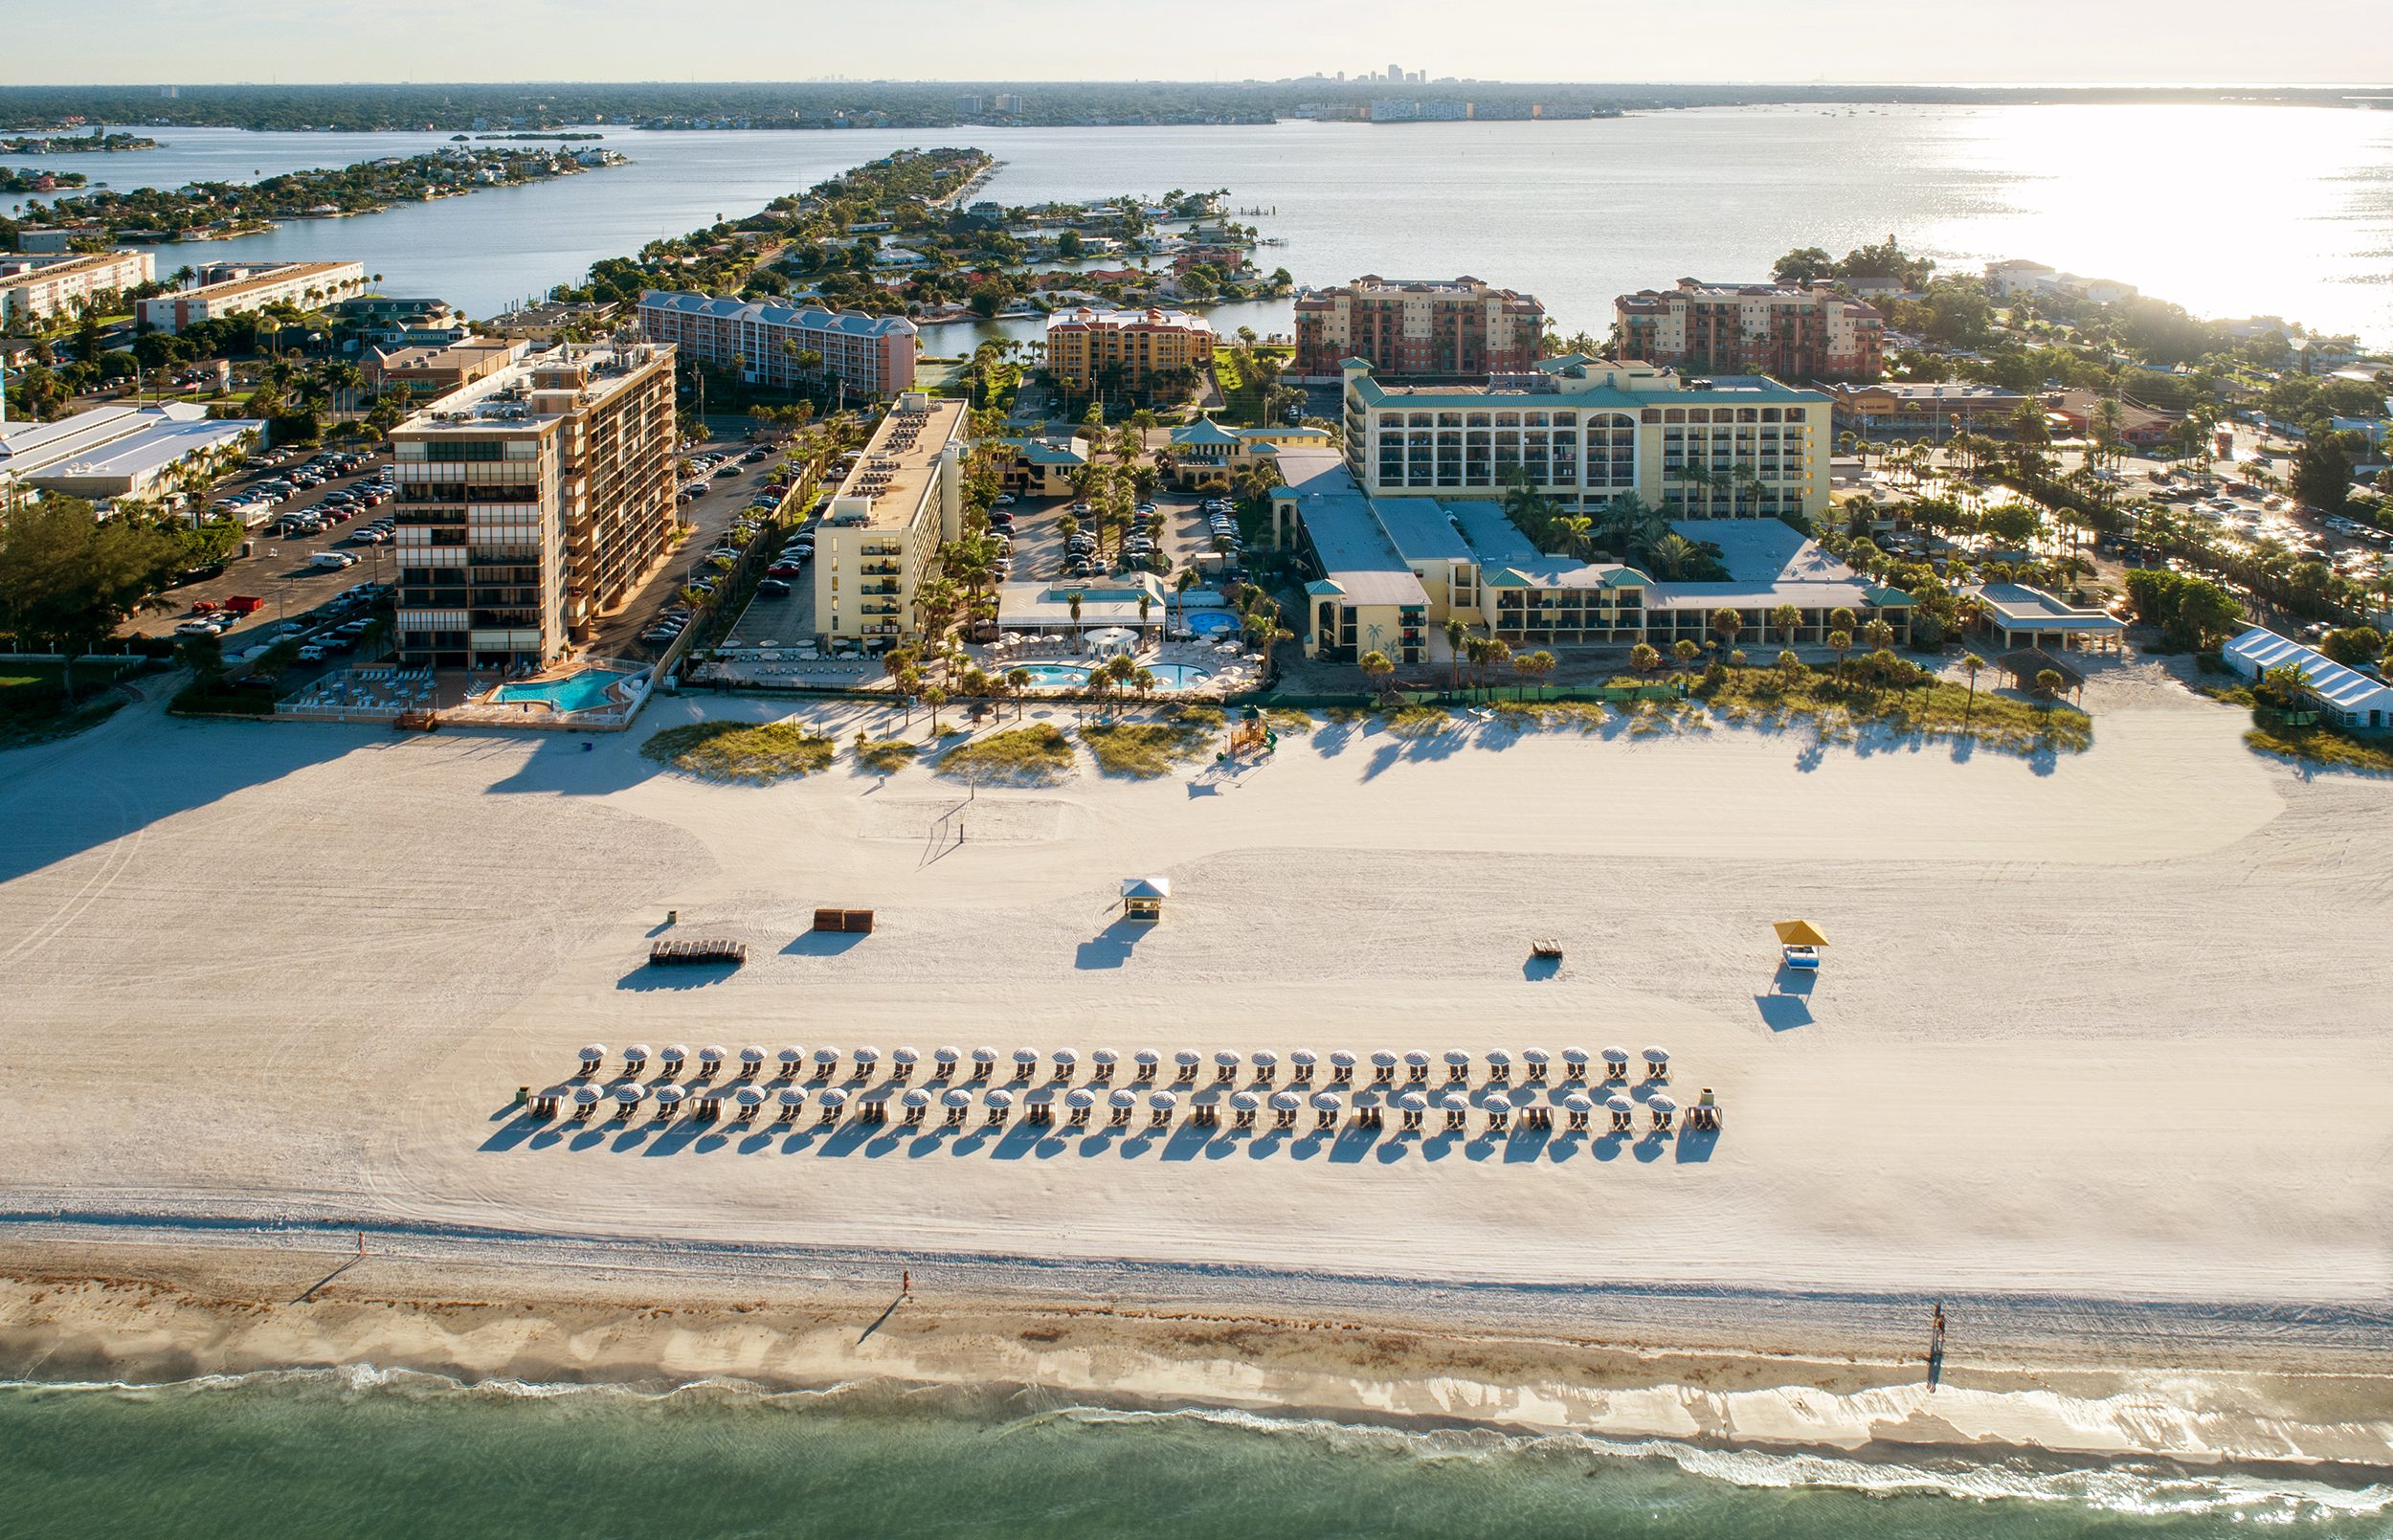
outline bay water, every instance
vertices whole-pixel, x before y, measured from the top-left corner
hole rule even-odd
[[[629,166],[350,218],[301,221],[255,237],[158,248],[162,271],[203,260],[359,258],[390,293],[439,294],[479,316],[583,275],[593,261],[758,207],[898,147],[969,143],[1005,163],[983,195],[1007,204],[1221,188],[1276,244],[1257,254],[1304,283],[1465,274],[1539,295],[1564,331],[1605,332],[1615,294],[1677,280],[1764,279],[1775,257],[1799,244],[1842,251],[1892,234],[1953,270],[2017,256],[2130,283],[2215,318],[2269,313],[2393,346],[2393,113],[2274,105],[2080,105],[2030,106],[1780,106],[1655,113],[1592,122],[923,130],[654,132],[605,127],[603,144],[631,157]],[[419,151],[449,143],[442,134],[250,133],[233,129],[156,128],[161,150],[74,158],[74,168],[121,188],[262,174]],[[1217,325],[1286,331],[1286,302],[1217,309]],[[943,351],[991,330],[1034,335],[1037,322],[937,329],[926,342]]]

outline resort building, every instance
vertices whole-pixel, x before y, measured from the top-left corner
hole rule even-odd
[[[1103,311],[1083,307],[1050,316],[1045,332],[1045,366],[1057,379],[1081,391],[1103,384],[1135,391],[1149,388],[1158,376],[1176,369],[1200,370],[1209,363],[1216,339],[1210,323],[1193,314],[1152,307],[1141,311]]]
[[[1703,581],[1659,581],[1634,565],[1540,552],[1492,497],[1448,501],[1369,497],[1334,452],[1289,450],[1280,460],[1288,482],[1273,493],[1273,545],[1305,550],[1317,575],[1308,584],[1304,636],[1308,656],[1349,661],[1377,650],[1401,666],[1428,661],[1449,618],[1519,648],[1653,645],[1666,653],[1682,637],[1702,645],[1717,636],[1720,611],[1737,613],[1739,645],[1822,645],[1845,609],[1857,626],[1882,618],[1907,642],[1912,600],[1899,591],[1879,588],[1779,520],[1681,519],[1670,527],[1716,559],[1725,575]],[[1792,628],[1780,624],[1785,606],[1796,612]]]
[[[0,321],[21,318],[39,320],[72,313],[101,295],[120,293],[154,281],[154,258],[145,252],[120,251],[62,257],[0,256]]]
[[[2393,685],[2331,660],[2315,650],[2261,627],[2253,627],[2228,642],[2222,650],[2223,660],[2241,677],[2256,681],[2274,668],[2292,668],[2300,673],[2304,690],[2322,716],[2350,731],[2375,732],[2393,727]]]
[[[698,294],[651,290],[642,294],[637,308],[642,333],[649,341],[676,345],[683,358],[714,368],[736,368],[744,384],[792,391],[834,381],[852,396],[879,400],[912,389],[920,336],[913,323],[901,316],[875,317],[770,301],[745,301]]]
[[[1182,490],[1229,490],[1241,470],[1259,461],[1273,459],[1286,447],[1329,448],[1331,441],[1327,430],[1296,426],[1227,429],[1206,416],[1171,431],[1168,476]]]
[[[112,405],[98,407],[50,422],[0,422],[0,489],[11,485],[99,501],[123,498],[150,499],[177,489],[177,483],[223,473],[258,441],[260,423],[208,418],[204,408],[184,402],[154,406]]]
[[[2120,281],[2062,272],[2046,264],[2024,259],[2011,259],[1986,263],[1983,281],[1990,297],[2002,300],[2018,294],[2058,294],[2107,306],[2137,295],[2136,286]]]
[[[142,327],[173,333],[199,323],[283,304],[312,310],[359,293],[367,286],[367,277],[360,262],[295,262],[257,270],[240,270],[242,275],[139,301],[136,314]]]
[[[2047,414],[2069,433],[2080,435],[2091,435],[2106,396],[2082,387],[2045,392],[2043,399]],[[2117,431],[2122,443],[2146,448],[2159,443],[2180,418],[2178,414],[2147,407],[2122,395],[2115,398],[2118,407]]]
[[[1386,385],[1359,359],[1346,361],[1345,454],[1358,484],[1372,497],[1428,496],[1442,498],[1498,497],[1516,474],[1576,509],[1594,508],[1629,494],[1679,517],[1818,516],[1829,507],[1830,397],[1761,377],[1686,378],[1654,366],[1565,356],[1541,360],[1531,373],[1492,376],[1481,385]]]
[[[1961,590],[1963,597],[1974,602],[1977,620],[2007,649],[2027,648],[2066,651],[2122,652],[2127,622],[2104,610],[2075,607],[2045,591],[2020,584],[1989,584]]]
[[[1855,432],[1866,439],[1885,436],[1947,438],[1960,432],[2008,436],[2012,416],[2030,397],[1995,386],[1951,382],[1905,383],[1830,386],[1836,430]]]
[[[833,497],[815,529],[814,590],[816,631],[824,640],[862,641],[882,646],[922,630],[918,608],[920,588],[933,573],[939,544],[958,538],[962,530],[962,435],[969,404],[911,391],[902,394]]]
[[[599,617],[621,607],[668,554],[675,528],[674,352],[668,346],[561,346],[487,375],[391,432],[396,479],[397,647],[403,662],[446,667],[540,667],[589,636]]]
[[[1683,278],[1671,291],[1645,290],[1615,300],[1620,356],[1687,371],[1770,375],[1786,379],[1876,380],[1883,368],[1885,322],[1880,310],[1825,285],[1708,282]]]
[[[1071,491],[1071,475],[1090,462],[1091,450],[1087,441],[1075,436],[1066,438],[1007,437],[989,441],[1002,454],[997,465],[1004,490],[1038,497],[1062,497]]]
[[[471,337],[447,346],[405,347],[390,351],[373,349],[363,369],[369,390],[391,390],[405,392],[416,405],[428,404],[497,373],[522,361],[529,351],[527,342]]]
[[[1387,376],[1468,377],[1528,370],[1538,357],[1547,316],[1535,297],[1492,287],[1469,276],[1448,280],[1391,280],[1369,274],[1347,284],[1301,294],[1294,302],[1297,346],[1293,374],[1308,379],[1334,381],[1347,358],[1363,358]]]

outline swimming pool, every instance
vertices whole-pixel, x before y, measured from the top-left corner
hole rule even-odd
[[[627,673],[590,668],[563,679],[526,683],[510,683],[500,686],[492,700],[503,704],[545,700],[558,714],[610,708],[616,703],[609,697],[609,689],[615,682],[633,677]]]
[[[1186,626],[1194,635],[1210,636],[1241,630],[1241,623],[1237,616],[1222,611],[1194,611],[1187,614]]]
[[[1044,663],[1016,665],[1029,676],[1032,688],[1086,689],[1089,684],[1090,669],[1082,665]],[[1183,690],[1198,686],[1211,678],[1210,671],[1185,664],[1155,663],[1146,665],[1156,680],[1156,689],[1163,691]]]

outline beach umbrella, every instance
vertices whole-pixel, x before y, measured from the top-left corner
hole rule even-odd
[[[1648,1098],[1646,1105],[1650,1112],[1665,1116],[1674,1113],[1678,1109],[1674,1099],[1666,1095],[1657,1094]]]
[[[648,1045],[637,1043],[625,1048],[624,1055],[627,1064],[637,1064],[645,1062],[654,1057],[653,1051]]]
[[[1402,1094],[1398,1099],[1398,1105],[1406,1111],[1424,1111],[1429,1104],[1427,1098],[1423,1093],[1417,1091],[1410,1091]]]
[[[1120,1061],[1120,1056],[1116,1050],[1109,1048],[1099,1048],[1092,1051],[1090,1057],[1093,1064],[1103,1067],[1112,1067]]]
[[[587,1068],[593,1069],[604,1060],[607,1055],[607,1049],[603,1043],[592,1043],[584,1046],[579,1052],[580,1062]]]
[[[1315,1065],[1320,1061],[1318,1056],[1309,1049],[1299,1048],[1291,1051],[1288,1057],[1291,1064],[1300,1067],[1309,1067]]]
[[[787,1046],[779,1050],[775,1057],[784,1074],[794,1074],[805,1061],[805,1049],[797,1046]]]
[[[848,1092],[838,1088],[827,1088],[818,1093],[817,1104],[825,1108],[836,1109],[842,1107],[848,1100]]]
[[[1152,1070],[1160,1063],[1160,1056],[1156,1051],[1150,1049],[1140,1049],[1133,1054],[1133,1062],[1139,1067]]]
[[[1775,922],[1774,929],[1781,946],[1799,946],[1821,947],[1828,944],[1826,938],[1806,921]]]
[[[1080,1057],[1075,1049],[1063,1046],[1053,1051],[1051,1058],[1056,1065],[1067,1068],[1077,1064]]]
[[[1015,1099],[1013,1093],[1000,1089],[992,1089],[986,1093],[985,1102],[993,1108],[1009,1108],[1013,1104]]]
[[[572,1098],[577,1105],[586,1106],[593,1105],[601,1099],[602,1093],[598,1088],[588,1085],[573,1087]]]
[[[1201,1056],[1194,1050],[1178,1050],[1174,1056],[1175,1064],[1183,1068],[1196,1068],[1201,1061]]]
[[[1423,1051],[1407,1051],[1402,1057],[1403,1062],[1409,1067],[1419,1068],[1427,1066],[1430,1061],[1428,1055]]]
[[[962,1056],[959,1049],[950,1045],[943,1045],[933,1051],[933,1062],[943,1070],[952,1067],[961,1061]]]
[[[735,1101],[743,1106],[753,1106],[761,1105],[766,1099],[766,1092],[754,1085],[744,1085],[737,1088],[732,1094]]]
[[[1339,1068],[1353,1068],[1358,1060],[1353,1053],[1344,1050],[1331,1051],[1329,1057],[1331,1066]]]
[[[1223,1050],[1215,1052],[1213,1057],[1217,1067],[1229,1068],[1238,1067],[1241,1062],[1241,1056],[1234,1052]]]
[[[671,1084],[658,1086],[652,1094],[655,1101],[662,1107],[669,1110],[677,1105],[685,1098],[686,1092],[682,1086]]]
[[[998,1052],[993,1047],[983,1045],[973,1049],[971,1054],[971,1060],[975,1065],[984,1066],[994,1065],[998,1060]]]
[[[1562,1053],[1562,1058],[1567,1064],[1583,1067],[1590,1062],[1590,1056],[1586,1050],[1580,1047],[1571,1046],[1565,1048]]]
[[[637,1082],[618,1084],[614,1090],[614,1097],[627,1111],[644,1098],[645,1088]]]
[[[1666,1067],[1669,1056],[1666,1050],[1658,1046],[1649,1046],[1643,1050],[1642,1056],[1648,1066],[1648,1074],[1657,1073]]]
[[[1607,1072],[1616,1076],[1623,1072],[1629,1060],[1629,1055],[1624,1048],[1613,1046],[1602,1049],[1600,1057],[1607,1067]]]
[[[689,1056],[689,1051],[685,1044],[674,1043],[666,1046],[660,1056],[662,1061],[670,1065],[677,1065],[686,1060]]]
[[[803,1105],[809,1095],[804,1088],[793,1086],[784,1088],[777,1093],[779,1104],[787,1107],[795,1107]]]
[[[1344,1104],[1334,1092],[1321,1091],[1313,1094],[1310,1099],[1311,1105],[1319,1111],[1335,1111],[1340,1109]]]
[[[1157,1091],[1151,1094],[1148,1099],[1150,1106],[1158,1111],[1166,1111],[1175,1108],[1178,1104],[1177,1094],[1168,1091]]]
[[[1278,1056],[1270,1050],[1258,1050],[1252,1056],[1252,1061],[1259,1067],[1266,1068],[1275,1067],[1278,1062]],[[1310,1062],[1310,1057],[1307,1056],[1306,1061]]]
[[[962,1107],[970,1105],[973,1100],[972,1093],[961,1089],[951,1089],[942,1093],[941,1099],[942,1105],[949,1107]]]
[[[701,1049],[699,1057],[702,1063],[710,1064],[721,1064],[727,1057],[727,1050],[720,1044],[710,1044]]]
[[[1470,1104],[1467,1095],[1456,1092],[1447,1092],[1439,1099],[1439,1105],[1449,1111],[1466,1110]]]
[[[1591,1098],[1580,1092],[1572,1092],[1564,1097],[1563,1104],[1569,1110],[1578,1113],[1592,1112],[1594,1104]]]
[[[1041,1060],[1038,1050],[1027,1047],[1018,1047],[1013,1051],[1012,1059],[1015,1063],[1025,1068],[1035,1066]]]
[[[767,1057],[766,1050],[760,1045],[748,1045],[739,1050],[739,1059],[742,1064],[750,1069],[760,1067],[765,1061]]]
[[[1119,1108],[1134,1107],[1138,1100],[1136,1092],[1126,1089],[1118,1089],[1109,1093],[1108,1100],[1110,1105]]]
[[[1491,1050],[1485,1056],[1490,1067],[1509,1067],[1512,1060],[1509,1052],[1500,1049]]]
[[[1467,1069],[1471,1063],[1472,1056],[1465,1051],[1458,1049],[1449,1049],[1442,1056],[1444,1063],[1450,1068]]]
[[[911,1046],[901,1046],[892,1050],[890,1056],[894,1064],[910,1066],[919,1062],[921,1056],[919,1050]]]
[[[813,1056],[814,1060],[818,1067],[827,1071],[837,1066],[841,1059],[840,1051],[835,1047],[826,1046],[816,1049]]]
[[[855,1063],[861,1069],[876,1064],[882,1056],[878,1047],[861,1046],[854,1050],[853,1057]]]
[[[1275,1109],[1285,1111],[1300,1108],[1304,1103],[1304,1099],[1297,1091],[1284,1090],[1271,1095],[1270,1102]]]
[[[906,1107],[914,1108],[928,1106],[932,1099],[932,1093],[918,1087],[906,1090],[900,1099]]]
[[[1629,1113],[1635,1111],[1635,1103],[1627,1096],[1614,1095],[1607,1098],[1604,1105],[1608,1110],[1617,1113]]]
[[[1521,1056],[1525,1062],[1533,1065],[1542,1065],[1551,1062],[1551,1057],[1545,1049],[1533,1046],[1525,1049]]]
[[[1253,1091],[1241,1090],[1233,1093],[1229,1099],[1231,1105],[1238,1110],[1250,1111],[1260,1106],[1262,1103],[1262,1097]]]
[[[1074,1108],[1085,1108],[1093,1105],[1096,1100],[1096,1093],[1086,1088],[1076,1088],[1066,1093],[1065,1099],[1066,1105]]]

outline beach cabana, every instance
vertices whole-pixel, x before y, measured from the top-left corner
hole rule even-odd
[[[1066,1093],[1064,1100],[1068,1112],[1069,1126],[1075,1127],[1085,1127],[1089,1120],[1090,1111],[1096,1100],[1096,1093],[1085,1087],[1075,1087]]]
[[[780,1108],[777,1120],[784,1123],[793,1122],[798,1115],[807,1096],[807,1092],[802,1087],[792,1085],[783,1088],[776,1094]]]
[[[656,1087],[651,1094],[657,1108],[658,1121],[670,1121],[677,1113],[687,1093],[684,1088],[677,1084],[668,1083]]]
[[[1137,1103],[1137,1094],[1128,1089],[1116,1089],[1108,1094],[1109,1115],[1109,1126],[1116,1127],[1124,1127],[1129,1122]]]
[[[1153,923],[1160,920],[1164,902],[1169,898],[1171,891],[1170,879],[1161,877],[1125,878],[1119,887],[1125,918],[1133,922]]]
[[[1669,1056],[1666,1050],[1658,1046],[1648,1046],[1642,1052],[1645,1066],[1645,1079],[1650,1082],[1668,1080]]]
[[[1776,922],[1774,928],[1782,950],[1782,958],[1786,967],[1803,971],[1816,971],[1821,963],[1819,949],[1827,945],[1826,938],[1815,927],[1805,921]]]
[[[1552,1106],[1550,1103],[1534,1102],[1523,1106],[1520,1110],[1524,1127],[1532,1130],[1546,1130],[1552,1127]]]
[[[1447,1092],[1440,1098],[1440,1104],[1446,1115],[1447,1131],[1458,1132],[1465,1131],[1468,1109],[1470,1105],[1467,1097],[1460,1092]]]
[[[1241,1130],[1253,1127],[1257,1111],[1262,1104],[1262,1097],[1253,1091],[1241,1090],[1233,1093],[1229,1100],[1234,1113],[1234,1126]]]
[[[1551,1057],[1545,1049],[1532,1046],[1524,1050],[1521,1056],[1526,1067],[1525,1074],[1526,1082],[1532,1084],[1542,1082],[1547,1080]]]
[[[1563,1105],[1566,1110],[1568,1128],[1577,1131],[1587,1130],[1594,1105],[1591,1098],[1582,1092],[1574,1091],[1564,1096]]]
[[[926,1110],[932,1099],[930,1092],[918,1086],[905,1091],[902,1096],[903,1121],[908,1127],[919,1126],[924,1120]]]
[[[1591,1057],[1585,1049],[1576,1046],[1567,1046],[1562,1052],[1566,1082],[1577,1082],[1585,1080]]]
[[[1325,1131],[1334,1129],[1338,1123],[1344,1105],[1341,1098],[1332,1091],[1317,1091],[1310,1096],[1309,1101],[1316,1113],[1316,1129]]]
[[[697,1091],[694,1098],[697,1104],[697,1116],[700,1122],[711,1122],[719,1119],[721,1104],[726,1093],[721,1086],[707,1086]]]
[[[1624,1134],[1632,1130],[1636,1104],[1626,1096],[1617,1094],[1607,1098],[1605,1105],[1611,1117],[1612,1131]]]
[[[1212,1127],[1218,1126],[1219,1114],[1219,1102],[1199,1098],[1191,1104],[1191,1123],[1199,1127]]]
[[[1688,1109],[1688,1125],[1690,1129],[1716,1131],[1719,1126],[1720,1110],[1711,1088],[1702,1087],[1696,1104]]]
[[[742,1077],[751,1077],[759,1073],[767,1058],[766,1050],[760,1045],[751,1044],[742,1048],[738,1055]]]
[[[1630,1057],[1624,1048],[1614,1046],[1601,1050],[1600,1057],[1604,1066],[1606,1082],[1626,1081]]]
[[[818,1093],[817,1098],[820,1124],[826,1126],[836,1124],[839,1119],[848,1098],[848,1092],[838,1088],[826,1088]]]
[[[1343,1085],[1352,1084],[1357,1061],[1355,1055],[1349,1051],[1337,1050],[1330,1054],[1331,1077],[1332,1083]]]
[[[1428,1105],[1427,1097],[1422,1093],[1416,1091],[1409,1091],[1402,1094],[1398,1100],[1401,1127],[1405,1130],[1420,1130]]]
[[[1151,1114],[1151,1127],[1160,1128],[1168,1127],[1172,1122],[1178,1104],[1178,1097],[1171,1091],[1157,1091],[1151,1094],[1148,1099]]]
[[[1311,1082],[1318,1058],[1311,1050],[1300,1048],[1291,1051],[1289,1058],[1292,1083],[1307,1084]]]
[[[945,1109],[945,1124],[951,1127],[960,1127],[965,1123],[973,1098],[971,1092],[958,1088],[951,1088],[942,1094],[941,1102]]]

